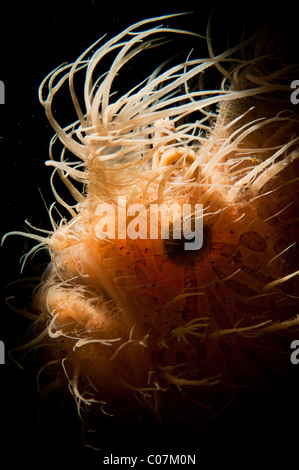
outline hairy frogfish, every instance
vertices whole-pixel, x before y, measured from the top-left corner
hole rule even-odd
[[[194,426],[236,402],[248,389],[253,396],[262,392],[268,377],[288,368],[290,361],[290,344],[299,325],[298,241],[299,109],[291,100],[299,74],[299,67],[274,35],[266,36],[260,31],[225,51],[215,53],[208,28],[206,38],[162,25],[167,16],[140,21],[106,42],[100,39],[71,64],[63,64],[49,74],[40,86],[39,98],[55,134],[50,145],[50,159],[45,163],[53,169],[51,185],[57,203],[69,216],[57,221],[54,205],[48,213],[54,229],[51,233],[35,232],[23,234],[37,241],[34,250],[45,246],[51,259],[34,294],[35,336],[29,346],[44,345],[44,368],[51,367],[64,377],[81,413],[84,409],[97,415],[136,415],[145,408],[163,420]],[[131,69],[130,89],[120,94],[115,84],[129,65],[152,51],[167,47],[166,39],[188,35],[207,45],[208,55],[199,59],[196,48],[182,60],[170,57],[144,78],[135,80]],[[57,117],[56,97],[67,86],[76,120],[62,125]],[[61,196],[55,184],[59,177],[70,197]],[[218,77],[218,87],[209,86],[209,75]]]

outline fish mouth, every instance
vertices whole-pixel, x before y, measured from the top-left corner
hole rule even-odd
[[[108,400],[109,396],[123,395],[126,388],[144,388],[148,386],[151,354],[147,342],[147,335],[137,317],[132,311],[131,303],[120,287],[110,279],[103,266],[107,260],[98,248],[103,247],[103,242],[84,242],[67,247],[52,257],[53,261],[49,265],[41,285],[34,298],[35,309],[39,312],[39,326],[47,332],[47,343],[51,349],[51,355],[62,361],[63,369],[67,368],[66,376],[73,388],[73,378],[80,372],[80,376],[88,376],[94,390],[90,392],[97,398],[99,388],[101,400]]]
[[[43,276],[41,290],[47,289],[44,305],[40,305],[40,309],[47,312],[61,324],[71,319],[84,327],[88,332],[92,329],[103,330],[108,312],[115,312],[119,303],[117,293],[113,286],[109,284],[99,265],[99,260],[85,243],[79,243],[64,249],[54,255]],[[42,295],[38,294],[39,299],[42,299]],[[71,313],[73,308],[75,313]]]

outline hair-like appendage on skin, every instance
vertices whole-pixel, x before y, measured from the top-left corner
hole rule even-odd
[[[56,191],[53,178],[51,184],[57,201],[69,211],[71,219],[56,225],[53,219],[53,232],[48,236],[28,235],[49,248],[51,262],[35,295],[34,307],[38,314],[38,325],[42,325],[42,341],[50,347],[50,360],[60,362],[78,406],[97,404],[107,413],[138,409],[141,401],[160,414],[168,413],[186,422],[195,409],[211,412],[224,406],[245,387],[258,387],[263,381],[265,368],[283,368],[287,360],[283,342],[298,324],[298,191],[298,113],[290,101],[290,84],[299,68],[285,58],[266,49],[263,37],[258,35],[218,55],[214,54],[208,30],[209,57],[192,59],[170,66],[163,64],[146,79],[121,96],[114,92],[114,81],[129,61],[139,54],[164,42],[164,36],[190,33],[163,27],[158,23],[168,17],[140,21],[104,44],[103,38],[88,49],[74,63],[57,67],[41,84],[39,95],[49,121],[56,133],[50,145],[50,160],[45,163],[54,168],[53,177],[58,174],[76,202],[71,207]],[[152,203],[203,204],[203,247],[195,252],[182,251],[178,240],[132,238],[104,240],[97,237],[97,224],[102,220],[96,209],[102,203],[113,204],[117,215],[118,196],[126,196],[127,204],[142,203],[148,211]],[[53,101],[66,81],[78,119],[66,127],[61,127],[52,108]],[[193,86],[211,71],[220,73],[222,84],[217,91]],[[76,78],[84,70],[85,74],[83,94],[77,93]],[[59,140],[63,146],[59,160],[54,157],[54,145]],[[251,57],[241,57],[240,51],[246,52],[253,43],[257,49]],[[100,69],[102,61],[110,58],[108,71]],[[84,185],[82,193],[78,188],[78,182]]]

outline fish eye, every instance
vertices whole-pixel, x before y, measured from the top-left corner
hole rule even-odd
[[[169,259],[177,264],[193,264],[199,261],[205,257],[208,253],[210,251],[212,239],[212,230],[210,224],[203,224],[203,233],[202,244],[200,248],[196,250],[190,249],[186,249],[185,244],[187,242],[191,244],[195,242],[195,236],[193,231],[188,235],[182,234],[181,238],[175,239],[173,236],[173,227],[170,223],[169,232],[169,237],[164,240],[164,248],[165,252]]]

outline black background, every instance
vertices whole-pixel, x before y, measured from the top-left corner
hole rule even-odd
[[[39,84],[50,71],[63,62],[75,60],[88,46],[105,33],[110,38],[131,24],[144,18],[191,10],[192,14],[166,21],[162,23],[204,34],[208,16],[212,8],[212,3],[186,2],[176,3],[172,2],[110,1],[89,0],[82,2],[60,2],[9,4],[1,9],[0,79],[5,83],[5,105],[0,106],[1,235],[12,230],[25,230],[24,218],[37,227],[51,229],[45,205],[50,205],[53,201],[49,181],[51,170],[43,164],[48,158],[48,145],[53,133],[47,121],[37,95]],[[5,307],[4,297],[15,294],[14,287],[4,287],[16,279],[40,275],[48,260],[46,253],[40,253],[28,261],[21,276],[19,260],[34,244],[21,237],[9,237],[0,251],[1,261],[1,292],[0,339],[6,343],[6,364],[0,366],[0,460],[6,455],[9,460],[5,465],[29,465],[34,468],[48,463],[59,467],[62,463],[70,465],[84,463],[100,467],[106,451],[103,447],[99,452],[84,450],[81,445],[81,425],[73,402],[60,408],[55,405],[46,408],[38,399],[36,380],[37,366],[32,365],[22,370],[8,357],[7,350],[22,344],[30,324]],[[278,459],[286,466],[294,459],[296,447],[296,436],[299,432],[298,409],[295,392],[291,384],[289,392],[284,394],[280,401],[278,392],[273,403],[273,415],[268,428],[258,422],[245,434],[228,440],[224,434],[220,440],[193,443],[189,453],[197,453],[197,461],[204,469],[208,463],[242,467],[248,459],[261,465],[269,464]],[[262,8],[262,5],[239,3],[236,7],[230,2],[215,9],[215,19],[212,36],[218,45],[225,45],[228,30],[231,37],[238,38],[248,20],[252,23],[264,21],[269,17],[279,18],[281,14],[280,7]],[[142,455],[142,444],[135,442],[128,429],[121,429],[126,452],[122,450],[122,455]],[[289,32],[295,36],[297,17],[293,7],[284,12],[284,20],[290,23]],[[145,447],[155,454],[156,436],[148,435]],[[172,449],[165,449],[165,453],[184,453],[177,443]]]

